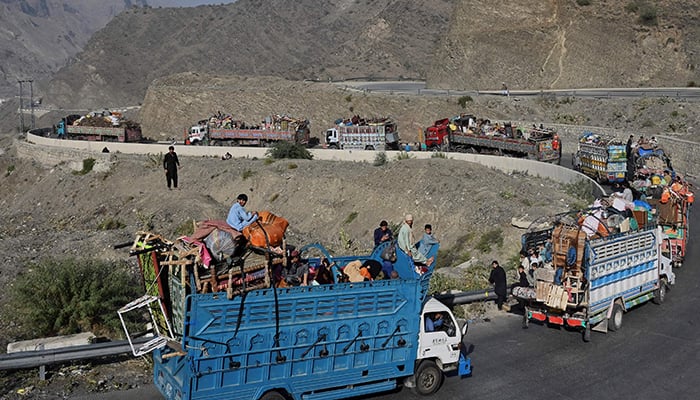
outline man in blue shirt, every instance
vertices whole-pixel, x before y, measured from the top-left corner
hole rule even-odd
[[[425,331],[428,332],[433,332],[437,329],[443,326],[443,318],[442,314],[438,312],[433,317],[426,315],[425,322]]]
[[[247,194],[239,194],[236,201],[230,209],[226,221],[230,226],[239,231],[242,231],[245,227],[250,225],[258,219],[258,213],[256,212],[252,213],[245,210],[245,206],[248,200]]]

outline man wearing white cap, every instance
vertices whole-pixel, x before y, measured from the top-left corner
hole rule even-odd
[[[407,213],[399,230],[397,242],[399,248],[412,258],[415,262],[430,265],[433,261],[432,256],[429,260],[420,252],[415,249],[413,244],[415,243],[412,232],[413,216]]]

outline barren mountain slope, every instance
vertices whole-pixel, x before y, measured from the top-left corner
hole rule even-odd
[[[104,27],[108,21],[125,9],[134,5],[143,4],[144,0],[100,0],[99,7],[94,0],[0,0],[0,51],[3,61],[0,71],[0,98],[12,96],[17,93],[17,79],[33,79],[37,81],[48,78],[66,63],[68,59],[78,53],[88,41],[94,32]]]
[[[530,0],[514,2],[505,0],[490,1],[487,8],[480,0],[463,0],[455,8],[448,30],[427,76],[429,85],[444,88],[466,87],[497,88],[504,82],[512,89],[594,87],[686,86],[690,82],[699,83],[700,52],[700,3],[693,0],[656,1],[645,6],[640,1],[598,0],[581,7],[576,1],[550,0]],[[640,15],[654,16],[654,23],[640,21]]]
[[[154,79],[180,72],[272,76],[295,80],[309,79],[326,81],[357,77],[406,77],[426,79],[431,86],[459,89],[498,89],[503,81],[513,88],[558,88],[616,86],[683,86],[698,81],[699,30],[697,2],[690,0],[668,0],[655,3],[656,25],[641,25],[637,13],[627,11],[624,2],[600,0],[583,7],[569,0],[510,2],[501,0],[485,3],[472,0],[459,0],[346,2],[342,1],[323,2],[278,0],[270,1],[241,0],[229,5],[200,7],[193,10],[177,9],[138,9],[123,13],[95,35],[74,62],[60,71],[49,87],[47,97],[51,103],[67,108],[134,105],[141,102],[148,86]]]
[[[50,86],[48,96],[53,103],[67,107],[93,107],[97,104],[114,105],[136,104],[142,101],[146,88],[153,79],[183,71],[281,76],[292,79],[367,76],[419,75],[425,68],[424,61],[439,39],[451,9],[452,0],[435,0],[424,2],[379,0],[368,4],[342,1],[327,2],[278,0],[261,2],[252,0],[242,0],[230,5],[199,7],[195,9],[135,9],[119,15],[106,28],[95,35],[75,62],[60,71]]]

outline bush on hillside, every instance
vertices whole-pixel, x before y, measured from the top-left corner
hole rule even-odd
[[[303,145],[295,143],[282,141],[277,143],[267,151],[266,156],[275,159],[306,159],[310,160],[313,159],[313,154],[311,154],[309,150],[304,147]]]
[[[111,337],[123,337],[122,327],[116,310],[143,294],[140,283],[130,271],[126,263],[112,263],[91,259],[47,259],[38,263],[28,265],[25,273],[19,275],[8,291],[9,298],[2,313],[11,316],[19,328],[17,334],[23,338],[33,338],[72,334],[89,331],[99,335]]]

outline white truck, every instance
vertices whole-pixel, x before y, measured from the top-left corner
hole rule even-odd
[[[523,327],[528,327],[529,320],[547,324],[582,330],[584,341],[589,341],[591,330],[603,332],[620,330],[623,314],[635,306],[650,300],[658,304],[664,301],[667,289],[676,282],[670,257],[663,252],[663,242],[669,240],[659,226],[606,234],[586,232],[586,223],[581,227],[575,224],[560,224],[554,228],[551,235],[553,244],[552,263],[555,269],[541,268],[534,274],[537,279],[535,289],[517,288],[512,293],[525,304]],[[559,280],[555,268],[561,268],[562,274]]]
[[[397,126],[391,119],[386,118],[372,121],[364,121],[358,124],[347,124],[342,121],[337,121],[336,126],[325,131],[325,143],[326,147],[333,149],[368,150],[398,150],[400,141]]]

